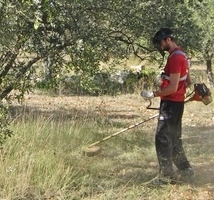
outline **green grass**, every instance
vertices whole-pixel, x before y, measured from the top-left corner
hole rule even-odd
[[[203,175],[205,168],[212,174],[213,154],[213,146],[210,140],[212,139],[211,129],[204,133],[206,145],[202,145],[201,138],[197,137],[185,140],[185,147],[188,155],[196,168],[198,174],[200,174],[194,183],[185,183],[178,185],[168,185],[161,187],[152,187],[146,184],[158,174],[158,165],[154,145],[154,130],[150,125],[143,127],[142,126],[128,131],[101,144],[100,145],[102,149],[101,153],[93,157],[87,157],[83,152],[83,148],[89,144],[117,131],[127,127],[127,123],[113,120],[110,116],[104,115],[91,114],[90,109],[82,117],[78,117],[78,113],[72,113],[72,115],[64,115],[54,112],[49,114],[41,112],[30,112],[26,111],[13,122],[10,128],[14,131],[14,135],[5,143],[0,156],[1,161],[0,170],[0,199],[11,200],[41,200],[46,199],[59,200],[116,200],[114,199],[123,200],[151,200],[155,199],[166,200],[212,199],[213,191],[213,183],[207,173],[206,181]],[[193,136],[200,136],[202,129],[185,126],[184,131],[189,132],[188,137]]]

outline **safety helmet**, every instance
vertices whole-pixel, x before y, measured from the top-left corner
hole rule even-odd
[[[173,31],[171,29],[167,28],[162,28],[157,32],[156,33],[153,38],[152,41],[155,46],[158,45],[160,45],[161,40],[168,38],[173,38]]]
[[[173,32],[171,29],[167,28],[161,28],[158,32],[157,31],[152,39],[152,41],[155,46],[162,56],[164,57],[165,54],[164,49],[163,51],[160,44],[161,42],[161,40],[163,40],[167,38],[171,38],[174,39],[173,34],[172,36]]]

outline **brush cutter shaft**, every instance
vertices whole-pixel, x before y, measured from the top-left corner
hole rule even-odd
[[[95,142],[89,145],[88,148],[89,148],[98,144],[111,138],[116,136],[117,135],[126,131],[142,124],[158,116],[160,114],[158,113],[154,115],[143,121],[137,123],[128,127],[117,132],[104,138],[101,140]]]

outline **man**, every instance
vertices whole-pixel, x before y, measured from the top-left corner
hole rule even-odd
[[[153,40],[154,45],[158,48],[162,55],[164,55],[164,51],[169,51],[169,56],[166,63],[162,77],[162,81],[161,85],[160,90],[152,92],[146,91],[142,91],[141,95],[144,99],[149,100],[154,97],[161,97],[159,115],[157,128],[156,133],[155,142],[157,157],[159,162],[160,170],[160,175],[165,178],[174,179],[176,175],[173,169],[173,163],[177,168],[181,176],[193,176],[194,174],[193,170],[190,164],[185,155],[184,150],[182,146],[181,133],[181,124],[184,107],[184,103],[186,88],[191,82],[188,66],[188,59],[186,55],[176,43],[173,34],[172,30],[168,28],[162,28],[154,35]]]

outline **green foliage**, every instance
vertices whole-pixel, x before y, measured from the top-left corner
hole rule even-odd
[[[213,31],[214,27],[213,19],[214,13],[214,2],[213,0],[210,0],[206,1],[191,1],[195,3],[190,7],[194,10],[195,13],[193,18],[197,20],[198,25],[201,29],[200,33],[197,33],[202,36],[202,40],[196,41],[197,44],[200,44],[198,48],[200,52],[200,54],[198,54],[199,59],[203,59],[205,62],[207,70],[207,76],[210,83],[210,84],[214,84],[214,80],[212,63],[214,56],[214,35]]]
[[[160,77],[158,77],[160,74],[161,73],[157,70],[153,68],[148,68],[142,71],[143,86],[143,89],[149,90],[150,89],[159,88],[160,84]]]
[[[62,69],[66,67],[68,71],[73,71],[77,74],[79,73],[87,77],[93,76],[99,69],[100,61],[104,62],[114,58],[124,58],[132,53],[144,60],[153,52],[150,42],[151,37],[157,29],[163,26],[169,26],[175,29],[179,37],[186,40],[182,41],[182,45],[191,49],[195,49],[195,42],[198,38],[200,30],[195,22],[191,17],[194,12],[188,8],[186,4],[176,1],[172,1],[167,7],[165,1],[157,2],[145,1],[141,2],[137,1],[96,1],[96,4],[91,4],[91,1],[84,1],[84,5],[79,1],[57,1],[22,1],[16,2],[10,1],[6,1],[2,4],[1,11],[2,11],[1,26],[5,28],[1,35],[3,51],[2,52],[2,63],[4,72],[0,78],[6,80],[3,92],[0,98],[4,98],[13,89],[19,90],[22,93],[30,89],[31,84],[28,80],[39,71],[43,70],[37,63],[44,63],[45,70],[50,72],[43,77],[57,82],[57,75],[64,73]],[[184,11],[186,16],[185,20],[180,10]],[[189,31],[190,29],[195,31]]]
[[[119,75],[106,71],[99,71],[101,72],[95,74],[91,77],[87,77],[79,75],[73,75],[69,77],[64,78],[61,83],[63,86],[63,93],[69,95],[91,95],[95,96],[104,95],[114,95],[132,93],[139,89],[139,86],[142,75],[141,73],[138,74],[133,72],[130,70],[122,70],[123,74],[117,74]]]
[[[55,80],[51,79],[44,79],[42,80],[37,82],[35,86],[37,88],[40,90],[47,91],[55,92],[56,94],[56,89],[58,86]]]

